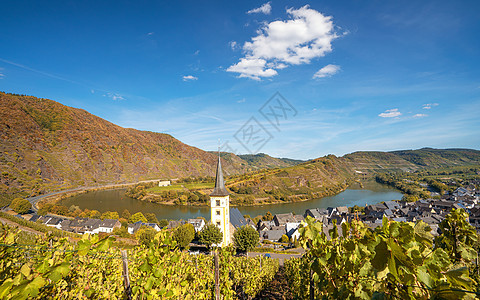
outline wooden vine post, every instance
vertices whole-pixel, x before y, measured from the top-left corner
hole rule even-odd
[[[219,251],[215,250],[214,255],[214,265],[215,271],[214,269],[215,285],[215,300],[220,300],[220,289],[219,270],[219,261],[218,252]]]
[[[132,299],[131,292],[132,292],[131,289],[129,277],[128,264],[127,252],[126,250],[122,250],[121,253],[123,264],[123,269],[124,285],[126,297],[126,299],[130,300]]]

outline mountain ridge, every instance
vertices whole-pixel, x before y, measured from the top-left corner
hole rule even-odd
[[[168,134],[121,127],[81,109],[69,107],[52,100],[0,92],[0,195],[20,195],[25,197],[45,193],[49,191],[79,186],[132,182],[151,179],[193,176],[214,176],[217,155],[183,143]],[[256,168],[233,154],[233,160],[222,162],[226,175],[248,172]]]
[[[81,109],[69,107],[52,100],[0,92],[0,199],[10,199],[15,196],[27,197],[72,187],[118,183],[127,183],[152,179],[167,179],[194,176],[214,176],[217,157],[216,153],[206,151],[185,144],[168,134],[121,127]],[[242,174],[267,168],[283,168],[285,173],[291,172],[296,179],[292,181],[284,180],[287,176],[272,175],[272,180],[264,185],[267,189],[277,185],[291,190],[308,183],[317,182],[326,189],[341,185],[356,172],[414,171],[422,168],[477,164],[480,160],[480,151],[472,149],[443,149],[423,148],[416,150],[399,150],[387,152],[375,151],[358,151],[339,157],[329,155],[304,162],[297,160],[275,158],[263,153],[252,155],[236,155],[232,153],[221,153],[223,169],[226,175]]]

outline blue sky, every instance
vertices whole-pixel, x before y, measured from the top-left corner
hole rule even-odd
[[[428,147],[446,148],[457,147],[480,148],[480,17],[480,1],[238,1],[229,3],[197,1],[26,1],[3,1],[0,22],[0,90],[52,99],[66,105],[81,108],[121,126],[170,134],[182,141],[205,150],[216,150],[219,138],[223,149],[239,153],[264,152],[273,156],[308,159],[332,153],[338,155],[360,150],[389,150]]]

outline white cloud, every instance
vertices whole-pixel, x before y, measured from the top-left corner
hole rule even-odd
[[[322,68],[313,75],[313,78],[320,78],[329,77],[335,74],[340,70],[340,66],[336,65],[329,64]]]
[[[103,95],[104,97],[108,97],[115,101],[120,100],[125,100],[125,98],[118,94],[109,92],[108,93]]]
[[[196,50],[194,53],[194,55],[198,55],[200,52],[200,50]]]
[[[426,117],[429,115],[425,114],[416,114],[412,117],[415,118],[419,118]]]
[[[241,99],[236,102],[238,103],[242,103],[246,102],[246,99],[244,98]]]
[[[385,118],[390,118],[397,117],[401,115],[401,111],[400,113],[397,108],[393,109],[387,110],[384,112],[379,114],[378,116]]]
[[[257,58],[241,58],[240,62],[234,65],[230,66],[227,70],[229,72],[233,72],[240,73],[239,77],[244,77],[253,79],[260,80],[260,77],[270,77],[274,76],[278,74],[274,69],[270,68],[265,69],[266,67],[266,60]]]
[[[151,32],[147,33],[148,36],[150,36],[154,34],[154,32]]]
[[[185,75],[187,76],[183,76],[183,81],[191,81],[198,80],[198,77],[197,77],[190,75]]]
[[[271,13],[271,6],[270,2],[268,2],[262,5],[262,6],[248,11],[247,14],[260,13],[267,14],[267,15]]]
[[[231,66],[226,70],[229,72],[240,73],[239,77],[246,77],[258,80],[262,77],[269,77],[277,75],[276,69],[282,69],[289,65],[309,64],[312,59],[323,56],[332,51],[332,41],[338,37],[334,30],[334,25],[331,17],[322,14],[306,5],[298,9],[287,9],[287,14],[292,18],[284,21],[275,21],[265,24],[262,28],[257,31],[258,35],[252,38],[251,41],[244,43],[243,48],[245,55],[238,63]]]
[[[231,41],[229,44],[232,50],[235,50],[237,47],[237,42],[235,41]]]
[[[440,105],[437,103],[429,103],[427,104],[423,104],[423,109],[432,109],[430,108]]]

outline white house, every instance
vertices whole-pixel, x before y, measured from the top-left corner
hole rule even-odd
[[[98,233],[102,232],[107,233],[112,233],[115,228],[119,228],[121,227],[121,223],[117,220],[113,219],[104,219],[96,226],[99,226],[95,228],[91,231],[94,233]]]
[[[292,223],[294,222],[290,222],[285,224],[285,230],[288,237],[294,240],[298,240],[300,236],[300,234],[298,230],[300,226],[301,223],[300,222]]]
[[[171,181],[170,180],[167,180],[163,181],[159,181],[158,186],[161,187],[169,186],[171,185]]]
[[[128,233],[130,234],[134,234],[143,226],[151,227],[157,231],[159,231],[162,229],[155,223],[144,223],[140,221],[137,222],[132,224],[129,224],[128,227]]]
[[[204,219],[188,219],[188,223],[193,225],[196,233],[202,230],[205,225],[205,223]]]

